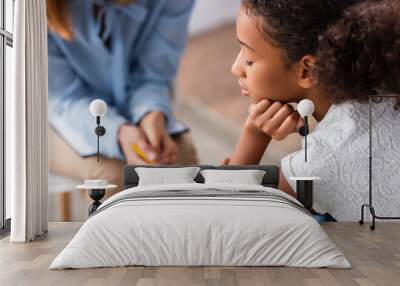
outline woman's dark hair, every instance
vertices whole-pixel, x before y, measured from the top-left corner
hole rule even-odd
[[[372,0],[368,1],[358,0],[243,0],[242,4],[249,15],[259,17],[261,30],[265,36],[283,49],[286,59],[291,63],[298,62],[304,55],[316,55],[318,60],[316,71],[319,84],[326,90],[336,104],[349,99],[365,101],[372,92],[379,90],[400,95],[400,0]]]

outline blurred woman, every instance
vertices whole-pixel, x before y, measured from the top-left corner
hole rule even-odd
[[[80,179],[102,178],[121,186],[122,180],[122,167],[125,163],[132,164],[150,164],[131,150],[132,144],[136,143],[154,164],[197,164],[197,158],[187,127],[174,118],[172,108],[172,86],[186,41],[187,25],[194,1],[190,0],[67,0],[47,0],[49,75],[50,168],[52,172]],[[90,101],[98,98],[104,100],[108,106],[108,110],[101,123],[106,129],[106,134],[102,137],[100,146],[101,162],[97,164],[96,151],[95,119],[89,112]]]

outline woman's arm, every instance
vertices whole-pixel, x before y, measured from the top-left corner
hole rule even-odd
[[[187,28],[190,15],[194,2],[193,0],[170,0],[165,2],[153,28],[147,38],[145,42],[133,59],[135,68],[131,75],[133,81],[132,88],[129,92],[129,110],[132,122],[141,127],[148,138],[159,162],[167,164],[171,163],[175,163],[177,154],[177,147],[175,143],[171,138],[170,133],[178,133],[183,131],[187,128],[176,121],[173,115],[172,102],[172,86],[175,79],[180,59],[183,52],[187,36]],[[161,119],[156,121],[150,118]],[[163,116],[159,116],[160,112]]]
[[[160,111],[165,115],[166,123],[173,120],[172,102],[171,98],[172,88],[172,84],[175,79],[179,64],[187,39],[187,28],[194,1],[192,0],[168,0],[162,10],[153,29],[133,60],[135,68],[130,76],[135,81],[132,85],[130,92],[129,110],[130,110],[132,122],[138,124],[147,113],[155,111]]]
[[[97,151],[94,131],[95,125],[95,119],[90,113],[89,108],[90,102],[97,97],[83,82],[70,65],[67,59],[57,44],[57,36],[49,34],[48,39],[49,95],[49,124],[82,156],[86,156],[95,155]],[[124,159],[118,145],[117,136],[119,127],[125,123],[127,119],[120,115],[115,108],[109,106],[106,115],[102,118],[102,122],[106,127],[106,133],[102,139],[101,144],[101,153],[108,157],[113,158]]]

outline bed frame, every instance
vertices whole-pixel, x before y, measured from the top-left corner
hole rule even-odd
[[[123,188],[124,190],[129,188],[136,187],[139,181],[139,178],[134,168],[140,167],[159,168],[174,168],[191,167],[200,167],[202,170],[207,169],[236,170],[254,169],[267,171],[262,180],[262,185],[267,187],[278,188],[279,180],[279,168],[276,166],[264,166],[260,165],[246,166],[239,166],[227,165],[223,166],[201,165],[168,165],[160,166],[128,165],[124,166],[123,175]],[[101,200],[105,194],[106,189],[90,189],[89,192],[89,196],[93,201],[88,210],[89,216],[94,213],[101,204]],[[204,179],[200,173],[193,179],[198,183],[204,183]]]
[[[133,165],[128,165],[124,167],[123,176],[123,189],[126,189],[134,187],[138,185],[139,178],[135,170],[136,167],[164,168],[181,167],[200,167],[201,170],[208,169],[233,170],[246,170],[250,169],[261,170],[267,171],[262,180],[263,186],[279,189],[279,167],[272,165],[251,165],[247,166],[229,165],[222,165],[218,166],[210,165],[173,165],[155,166]],[[309,181],[297,181],[297,200],[301,202],[312,214],[313,212],[312,180],[311,182],[311,186]],[[204,179],[200,173],[193,179],[198,183],[204,183]]]
[[[250,169],[257,170],[263,170],[267,172],[262,179],[262,185],[266,187],[271,187],[279,190],[279,169],[277,166],[269,165],[253,165],[247,166],[225,165],[218,166],[208,165],[171,165],[159,166],[137,165],[125,165],[123,172],[123,190],[138,186],[139,178],[135,170],[137,167],[160,168],[171,168],[194,167],[199,167],[203,170],[208,169],[233,170],[246,170]],[[308,181],[297,181],[297,200],[301,202],[305,208],[307,208],[312,214],[313,212],[312,180],[310,185]],[[96,210],[101,203],[100,200],[105,196],[105,189],[97,189],[95,190],[90,190],[89,195],[92,198],[93,202],[89,207],[89,216],[96,211]],[[200,183],[204,183],[204,178],[199,172],[194,179],[195,182]]]

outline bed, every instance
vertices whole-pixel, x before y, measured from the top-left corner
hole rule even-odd
[[[136,171],[139,166],[125,166],[124,171],[124,186],[125,190],[106,200],[99,208],[84,224],[72,240],[50,265],[50,269],[89,268],[96,267],[113,267],[139,265],[150,266],[273,266],[351,268],[350,263],[304,207],[295,199],[277,189],[279,168],[272,166],[199,166],[201,170],[223,169],[228,170],[265,170],[260,185],[207,183],[199,172],[192,183],[166,184],[143,186],[138,185],[139,177]],[[183,166],[171,166],[177,168]]]

